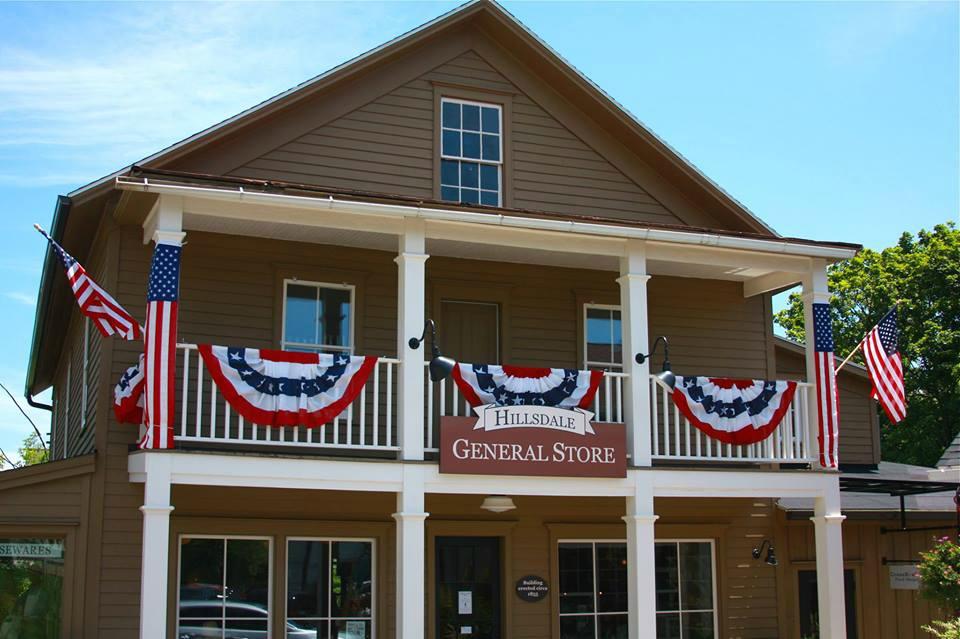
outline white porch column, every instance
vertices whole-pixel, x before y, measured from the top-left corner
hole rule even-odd
[[[422,469],[416,466],[405,466],[402,490],[397,495],[397,512],[393,514],[396,524],[396,639],[422,639],[425,635],[425,520],[429,514],[424,511],[424,485]]]
[[[620,287],[623,364],[623,371],[629,375],[624,381],[624,412],[627,436],[627,447],[632,466],[651,466],[651,457],[649,357],[643,364],[638,364],[634,358],[637,353],[649,353],[649,336],[647,306],[647,282],[650,277],[647,273],[645,244],[641,241],[628,241],[621,259],[621,274],[617,281]]]
[[[804,308],[804,324],[806,331],[805,347],[806,363],[806,382],[816,384],[817,367],[814,334],[814,304],[829,304],[831,296],[829,292],[825,261],[821,259],[812,259],[810,272],[802,279],[802,296]],[[823,467],[830,467],[830,460],[824,458],[820,434],[818,414],[818,394],[815,386],[808,394],[807,410],[808,436],[812,453],[820,460],[819,465]]]
[[[424,327],[425,291],[425,263],[428,257],[425,251],[425,225],[422,220],[406,219],[404,231],[399,237],[399,255],[395,260],[398,265],[398,340],[397,353],[401,362],[398,375],[398,432],[402,460],[423,460],[425,432],[424,413],[424,364],[425,351],[432,346],[427,338],[417,350],[409,347],[408,340],[412,337],[420,337]]]
[[[835,493],[815,500],[813,523],[815,528],[816,564],[820,635],[821,639],[846,639],[846,611],[845,602],[843,550],[841,525],[845,517],[841,514],[839,492],[837,488]]]
[[[170,498],[171,486],[169,461],[162,455],[153,453],[156,458],[149,461],[144,488],[144,505],[139,508],[143,514],[142,566],[140,602],[140,639],[167,639],[168,573],[169,547],[169,519],[173,509]]]
[[[649,481],[638,481],[636,497],[626,497],[626,515],[622,518],[626,522],[627,536],[628,617],[629,639],[648,639],[656,636],[656,615],[655,548],[655,523],[658,518],[654,513],[653,488]]]

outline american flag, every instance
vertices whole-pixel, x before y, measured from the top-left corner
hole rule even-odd
[[[899,423],[906,415],[906,403],[902,362],[898,347],[899,331],[897,321],[896,309],[894,308],[867,334],[862,343],[865,360],[873,385],[872,396],[878,400],[892,423]]]
[[[818,438],[820,450],[820,465],[826,468],[838,468],[838,394],[834,366],[834,342],[830,306],[826,303],[813,303],[813,324],[816,376],[816,393],[818,420]]]
[[[146,378],[145,427],[139,448],[173,448],[174,386],[177,328],[179,273],[182,247],[178,245],[161,241],[156,244],[151,265],[147,298],[147,319],[145,345]]]
[[[83,267],[39,226],[34,226],[48,241],[65,268],[67,278],[82,313],[91,319],[101,334],[106,337],[116,334],[126,340],[141,339],[143,332],[141,326],[132,316],[88,275]]]

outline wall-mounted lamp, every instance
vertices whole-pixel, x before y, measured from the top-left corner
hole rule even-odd
[[[513,501],[509,496],[499,495],[491,495],[486,497],[481,505],[481,508],[496,513],[503,513],[515,509],[516,507]]]
[[[771,566],[777,566],[778,562],[773,544],[769,540],[764,539],[760,546],[753,549],[752,552],[753,559],[759,559],[765,546],[767,547],[767,551],[765,559],[764,558],[765,563]]]
[[[455,365],[455,361],[441,355],[436,336],[436,329],[434,321],[430,318],[425,322],[423,333],[419,338],[413,337],[409,339],[408,344],[411,349],[418,349],[420,345],[425,339],[427,328],[430,328],[432,351],[432,355],[428,366],[430,381],[437,382],[447,378],[451,373]]]
[[[664,359],[661,372],[657,374],[657,378],[664,384],[672,390],[676,384],[676,378],[671,369],[671,365],[669,359],[669,344],[666,336],[658,336],[655,340],[649,354],[636,353],[635,360],[638,364],[642,364],[656,352],[657,345],[662,341],[664,348]]]

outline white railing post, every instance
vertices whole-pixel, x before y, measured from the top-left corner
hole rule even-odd
[[[397,395],[398,403],[398,429],[401,460],[424,460],[424,352],[430,347],[429,338],[416,349],[411,348],[408,341],[411,337],[419,337],[423,330],[425,318],[425,263],[428,257],[425,252],[425,226],[422,220],[406,219],[403,234],[399,236],[399,254],[396,259],[398,266],[398,340],[397,353],[400,360]]]
[[[649,353],[649,341],[647,307],[647,283],[649,279],[646,266],[645,244],[640,241],[628,241],[625,246],[618,281],[620,287],[623,366],[623,371],[628,375],[624,382],[623,404],[627,435],[628,452],[633,466],[651,466],[650,399],[650,389],[648,379],[650,364],[649,358],[642,364],[635,362],[636,353]]]
[[[807,440],[813,457],[818,457],[820,467],[829,466],[829,460],[824,460],[824,451],[828,443],[820,441],[818,410],[819,394],[816,387],[816,372],[817,368],[814,332],[814,304],[829,304],[831,296],[829,292],[825,260],[815,258],[811,263],[811,269],[803,279],[803,292],[802,296],[804,308],[806,366],[806,381],[814,385],[807,396]]]

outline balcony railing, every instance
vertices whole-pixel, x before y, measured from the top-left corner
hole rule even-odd
[[[398,451],[395,413],[395,399],[396,378],[399,360],[380,357],[369,380],[356,400],[331,423],[314,428],[298,427],[266,427],[245,421],[241,416],[232,412],[207,371],[194,344],[178,344],[179,406],[180,423],[175,429],[176,441],[193,442],[351,449],[378,451]]]
[[[180,442],[274,446],[365,451],[399,451],[397,427],[397,378],[400,360],[381,357],[367,383],[355,401],[331,423],[314,428],[298,427],[267,427],[248,422],[230,409],[207,371],[194,344],[178,344],[178,423],[175,427],[175,439]],[[808,462],[813,460],[815,448],[812,443],[806,401],[812,385],[799,384],[793,403],[782,422],[770,437],[760,443],[742,446],[723,444],[706,436],[683,417],[671,400],[668,389],[651,375],[650,382],[651,401],[650,430],[652,457],[657,460],[721,462]],[[468,416],[474,413],[454,382],[448,379],[435,384],[427,381],[424,396],[424,447],[427,452],[437,452],[440,418],[444,416]],[[592,407],[595,422],[623,422],[624,418],[625,373],[608,372],[604,377]]]
[[[800,463],[814,461],[807,416],[808,396],[812,385],[800,382],[792,403],[780,424],[769,437],[759,443],[747,445],[737,445],[725,444],[709,437],[693,426],[680,412],[671,399],[669,389],[653,375],[650,379],[651,409],[651,449],[653,459],[670,460],[741,462],[773,462]]]

